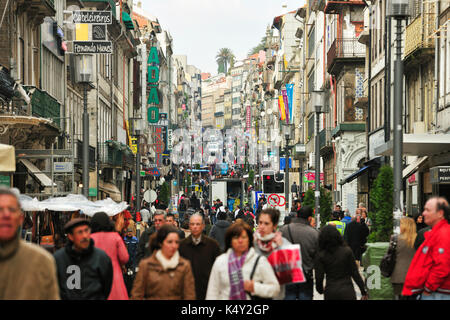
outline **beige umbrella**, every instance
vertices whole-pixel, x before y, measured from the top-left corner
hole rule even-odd
[[[15,172],[16,170],[15,150],[14,146],[2,144],[0,144],[0,172]]]

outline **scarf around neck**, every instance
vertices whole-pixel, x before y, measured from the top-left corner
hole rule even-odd
[[[247,298],[244,288],[244,284],[242,272],[242,267],[244,263],[246,257],[248,253],[248,251],[243,254],[238,258],[232,249],[228,259],[228,269],[230,285],[230,300],[246,300]]]
[[[265,237],[261,236],[259,232],[254,232],[256,243],[261,251],[266,252],[271,252],[277,248],[278,246],[275,241],[276,233],[273,232],[264,236]]]
[[[175,269],[177,266],[179,262],[179,255],[178,251],[176,251],[172,258],[168,259],[162,254],[161,250],[158,250],[156,253],[156,258],[161,264],[164,270],[165,271],[169,269]]]

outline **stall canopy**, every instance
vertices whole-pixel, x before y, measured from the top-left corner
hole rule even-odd
[[[4,144],[0,144],[0,172],[16,172],[15,154],[15,150],[14,146],[6,145]]]
[[[71,194],[64,197],[55,197],[40,201],[36,198],[32,198],[25,195],[20,195],[19,197],[22,208],[25,211],[43,211],[47,210],[52,211],[73,212],[79,210],[84,214],[91,217],[98,212],[104,212],[109,216],[114,216],[127,209],[129,205],[125,202],[116,203],[110,197],[104,200],[90,201],[82,195],[75,194]]]

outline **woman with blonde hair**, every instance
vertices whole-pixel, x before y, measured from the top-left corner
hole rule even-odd
[[[414,243],[417,235],[416,230],[416,225],[415,221],[411,218],[407,217],[403,217],[400,221],[400,234],[397,241],[395,266],[392,274],[390,280],[393,286],[394,292],[396,299],[405,301],[406,297],[402,296],[401,294],[404,282],[411,262],[415,254]]]

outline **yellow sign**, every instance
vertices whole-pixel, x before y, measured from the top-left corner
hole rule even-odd
[[[137,140],[139,139],[135,138],[131,138],[131,146],[130,146],[133,153],[134,154],[136,155],[137,153]]]
[[[89,41],[89,24],[76,24],[76,41]]]

